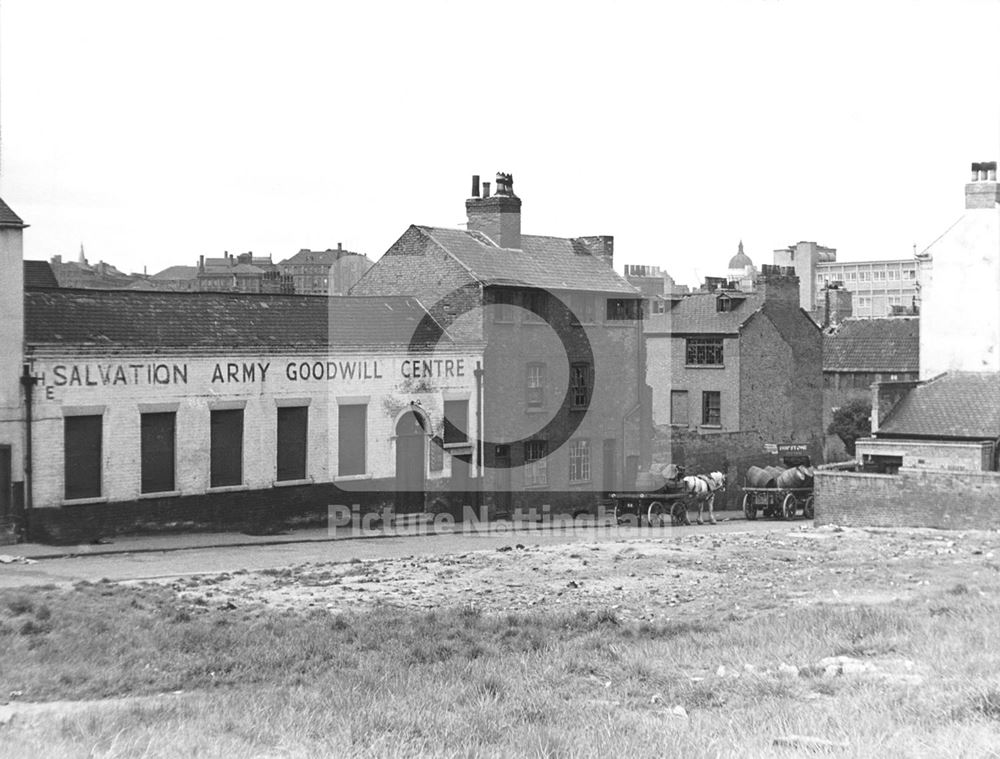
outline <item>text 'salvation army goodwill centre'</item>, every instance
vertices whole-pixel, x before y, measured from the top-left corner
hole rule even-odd
[[[513,194],[509,179],[499,200],[469,200],[470,219],[504,222],[500,242],[483,231],[452,232],[497,270],[512,266],[517,278],[478,277],[452,249],[408,251],[423,259],[424,278],[466,271],[465,280],[427,288],[415,276],[410,289],[386,286],[395,272],[399,250],[415,233],[412,227],[351,297],[227,293],[82,290],[25,286],[22,250],[25,223],[0,200],[0,347],[6,359],[0,380],[0,470],[3,514],[16,516],[23,538],[58,542],[147,529],[199,529],[323,520],[334,503],[399,514],[447,511],[458,517],[466,505],[490,515],[522,506],[560,500],[564,508],[586,508],[606,489],[642,464],[640,406],[645,391],[637,292],[611,269],[611,238],[520,238],[510,240]],[[548,319],[554,339],[545,342],[536,331],[551,298],[571,300],[583,319]],[[456,311],[443,295],[456,288],[479,308]],[[586,362],[572,353],[584,328],[592,334]],[[508,344],[522,320],[530,340]],[[532,283],[525,273],[541,272],[547,256],[549,274]],[[502,433],[517,443],[486,447]],[[585,274],[582,287],[566,278],[574,272]],[[606,320],[612,331],[593,329]]]

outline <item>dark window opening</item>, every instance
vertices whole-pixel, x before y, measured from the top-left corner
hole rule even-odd
[[[357,405],[339,405],[338,444],[338,474],[342,476],[366,474],[366,429],[367,405]]]
[[[539,291],[530,291],[525,294],[525,306],[527,313],[525,317],[526,321],[535,322],[545,321],[547,314],[547,293]]]
[[[141,450],[141,493],[169,492],[175,490],[175,434],[176,412],[163,412],[161,413],[143,413],[140,418],[141,436],[140,444]]]
[[[686,343],[686,365],[723,365],[723,338],[687,338]]]
[[[513,306],[514,300],[513,293],[508,290],[497,290],[495,293],[495,304],[494,321],[500,323],[514,323],[514,311]]]
[[[468,410],[469,404],[467,400],[444,401],[444,444],[451,444],[467,443],[468,439]]]
[[[276,477],[277,481],[301,480],[306,479],[308,439],[308,406],[299,407],[282,407],[277,409],[277,465]]]
[[[721,426],[721,395],[720,391],[703,391],[703,400],[702,424],[712,426]]]
[[[66,500],[101,497],[102,462],[102,424],[103,420],[101,415],[65,417],[64,422],[64,483]]]
[[[243,455],[243,410],[239,409],[211,411],[210,487],[241,485],[243,481],[242,461]]]
[[[641,318],[641,301],[637,299],[608,299],[606,305],[607,309],[606,314],[607,321],[638,320]]]
[[[590,401],[591,387],[591,368],[589,364],[583,363],[571,365],[571,371],[570,380],[572,391],[572,406],[575,408],[587,407]]]
[[[534,440],[524,443],[525,471],[525,486],[543,486],[548,484],[547,467],[547,441]]]

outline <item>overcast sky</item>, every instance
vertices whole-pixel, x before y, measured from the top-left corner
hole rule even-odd
[[[471,174],[513,173],[525,232],[563,236],[613,234],[617,263],[660,264],[683,283],[723,272],[741,237],[755,264],[770,263],[773,249],[806,239],[837,248],[839,259],[901,258],[928,244],[960,215],[970,162],[1000,158],[1000,3],[996,2],[528,2],[375,2],[207,0],[2,0],[0,7],[0,195],[28,224],[25,257],[76,256],[82,241],[92,262],[103,259],[126,271],[156,270],[228,251],[288,257],[302,248],[346,247],[378,258],[411,223],[456,227],[463,224]]]

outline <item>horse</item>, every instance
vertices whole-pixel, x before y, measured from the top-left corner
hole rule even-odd
[[[714,513],[714,499],[717,492],[724,491],[726,484],[726,476],[717,470],[707,475],[696,475],[684,477],[680,480],[689,497],[678,503],[678,507],[683,509],[683,519],[682,524],[690,524],[687,514],[687,502],[693,500],[698,506],[698,513],[697,524],[704,524],[702,514],[707,505],[709,520],[711,524],[716,524]],[[671,514],[676,520],[679,515]]]

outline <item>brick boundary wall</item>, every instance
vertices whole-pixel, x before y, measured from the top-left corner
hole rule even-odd
[[[898,475],[890,475],[818,470],[815,477],[815,525],[831,524],[865,527],[923,527],[943,529],[1000,529],[1000,472],[961,472],[946,470],[900,469]]]

